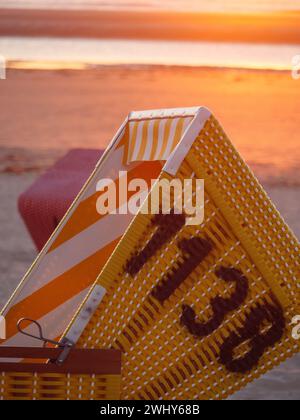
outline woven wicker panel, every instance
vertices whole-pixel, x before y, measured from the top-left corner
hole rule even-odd
[[[216,120],[211,117],[197,138],[176,175],[180,179],[196,177],[205,180],[205,220],[201,226],[185,226],[174,216],[159,222],[156,216],[138,214],[98,279],[98,283],[107,289],[107,293],[79,340],[79,347],[120,349],[124,352],[122,374],[122,397],[126,399],[224,399],[298,351],[300,344],[291,337],[291,318],[300,313],[298,281],[299,277],[299,244],[281,218],[252,174],[237,153]],[[171,179],[170,175],[163,172],[161,177]],[[169,239],[163,244],[164,234]]]
[[[2,372],[0,375],[0,399],[3,400],[112,400],[120,398],[120,384],[121,380],[120,375],[89,375],[57,374],[51,374],[8,372]]]
[[[121,368],[121,352],[111,350],[85,350],[72,348],[52,347],[37,348],[23,347],[0,347],[0,400],[7,400],[87,400],[111,400],[120,398]]]

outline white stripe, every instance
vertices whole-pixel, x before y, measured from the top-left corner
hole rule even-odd
[[[31,275],[30,282],[26,282],[23,288],[13,302],[11,303],[10,308],[33,293],[46,285],[56,278],[80,263],[109,244],[117,238],[123,235],[134,215],[128,214],[123,215],[108,215],[104,217],[99,221],[66,242],[59,247],[55,249],[44,257]]]
[[[154,158],[156,159],[156,160],[160,158],[162,150],[164,138],[165,128],[167,121],[166,119],[160,121],[158,135],[158,144],[156,153]]]
[[[42,326],[44,338],[45,337],[53,340],[62,335],[74,316],[74,314],[78,309],[89,292],[90,288],[87,288],[81,292],[41,318],[36,320]],[[16,334],[1,344],[10,347],[42,347],[43,343],[40,341],[26,336],[20,333],[16,333]],[[37,326],[32,324],[23,330],[26,332],[33,335],[38,335]],[[24,313],[24,317],[26,317],[26,313]]]
[[[148,128],[147,139],[146,147],[143,160],[150,161],[151,155],[154,139],[154,124],[157,122],[154,120],[149,122]]]
[[[144,121],[142,121],[138,123],[137,136],[135,146],[135,148],[132,155],[131,161],[136,161],[138,157],[140,150],[142,142],[143,136],[143,131]]]
[[[109,178],[113,180],[117,179],[119,175],[119,171],[126,171],[130,170],[135,166],[137,166],[137,164],[129,168],[123,164],[124,151],[124,147],[120,147],[120,148],[112,152],[109,158],[104,161],[103,165],[101,165],[91,181],[88,186],[83,193],[81,197],[81,202],[94,195],[96,191],[96,185],[100,179]]]

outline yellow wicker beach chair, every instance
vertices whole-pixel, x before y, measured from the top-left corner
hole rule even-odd
[[[216,119],[207,109],[201,108],[194,110],[162,111],[130,114],[129,123],[135,132],[153,133],[154,127],[159,131],[163,120],[171,121],[187,115],[195,114],[169,155],[163,156],[166,163],[157,180],[204,179],[204,194],[205,216],[199,225],[187,225],[187,214],[147,214],[151,197],[157,201],[157,184],[132,222],[99,276],[87,299],[80,308],[64,335],[69,340],[81,347],[120,349],[123,353],[122,382],[122,399],[224,399],[299,351],[299,342],[292,337],[293,317],[300,313],[299,298],[299,243],[288,228],[251,172],[234,148]],[[146,133],[143,137],[125,138],[126,145],[124,155],[127,161],[155,159],[155,154],[149,157],[145,150],[163,137]],[[92,301],[100,303],[93,315],[89,312]],[[158,203],[161,208],[165,197],[162,193]],[[192,182],[193,193],[196,194],[196,183]]]
[[[123,352],[122,381],[122,399],[220,399],[228,396],[299,350],[299,342],[292,337],[293,317],[300,314],[298,285],[299,277],[299,244],[282,219],[253,175],[235,150],[214,116],[205,108],[182,109],[134,112],[127,118],[80,194],[2,312],[7,324],[7,339],[0,341],[0,346],[32,347],[34,322],[28,323],[25,336],[17,330],[17,321],[24,317],[38,321],[48,338],[85,349],[114,348]],[[97,203],[102,193],[98,187],[104,179],[110,178],[120,184],[119,173],[126,174],[127,180],[142,179],[150,187],[154,178],[156,183],[136,216],[124,210],[133,196],[119,197],[115,205],[117,211],[104,216],[98,213]],[[190,180],[191,202],[199,194],[203,199],[203,205],[198,206],[197,223],[191,224],[188,201],[183,213],[178,215],[176,206],[167,214],[147,214],[147,208],[152,200],[158,210],[163,209],[168,197],[159,193],[160,182]],[[173,189],[172,197],[180,198]]]

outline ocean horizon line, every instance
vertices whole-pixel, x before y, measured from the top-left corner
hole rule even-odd
[[[16,70],[49,71],[80,70],[78,71],[87,70],[94,70],[102,68],[114,68],[118,67],[126,69],[145,69],[158,68],[156,69],[164,68],[187,69],[220,70],[229,71],[233,70],[240,71],[247,70],[245,71],[262,72],[271,72],[290,73],[291,69],[289,68],[276,68],[260,66],[262,67],[247,66],[223,65],[213,65],[205,64],[207,65],[193,64],[160,64],[150,63],[146,64],[135,62],[137,63],[97,63],[79,62],[43,61],[8,60],[6,63],[7,70]]]
[[[110,39],[98,39],[51,37],[0,37],[0,53],[9,68],[30,69],[79,69],[93,68],[106,65],[111,66],[121,65],[134,66],[155,66],[209,68],[218,68],[287,71],[292,71],[294,57],[300,55],[300,45],[240,43],[220,42],[165,41]]]

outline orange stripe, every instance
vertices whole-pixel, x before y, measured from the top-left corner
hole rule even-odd
[[[141,144],[140,142],[139,148],[140,148],[137,160],[140,161],[144,160],[144,157],[147,144],[148,140],[148,133],[149,121],[145,121],[143,126]]]
[[[154,160],[157,151],[159,136],[159,125],[161,121],[160,120],[156,120],[158,121],[155,121],[153,129],[153,140],[152,149],[151,153],[150,160]]]
[[[172,153],[173,151],[177,145],[180,140],[182,135],[183,127],[185,120],[186,119],[182,118],[178,121],[175,133],[175,135],[171,150]]]
[[[163,157],[168,144],[169,139],[170,135],[170,132],[172,121],[171,119],[168,119],[165,125],[165,129],[163,143],[162,148],[160,152],[159,158],[162,160]]]
[[[127,156],[127,163],[132,161],[135,148],[137,139],[137,131],[139,123],[140,122],[134,122],[131,136],[131,139],[129,134],[129,148]]]
[[[13,336],[17,333],[16,323],[19,319],[24,317],[36,320],[38,320],[51,312],[71,298],[75,296],[94,283],[101,270],[114,250],[121,238],[118,238],[102,249],[68,271],[58,277],[48,284],[38,290],[11,308],[6,316],[7,339]]]
[[[105,216],[99,214],[96,209],[96,203],[102,192],[96,192],[95,194],[80,203],[74,212],[63,227],[59,235],[48,250],[49,253],[90,226],[98,221]],[[140,165],[128,172],[128,179],[129,181],[134,178],[142,178],[146,180],[150,186],[151,179],[157,178],[161,172],[162,166],[159,162],[142,162]],[[116,183],[117,189],[119,185],[119,181],[117,178]],[[118,203],[118,207],[124,203]],[[128,196],[135,193],[133,192],[128,194]]]

